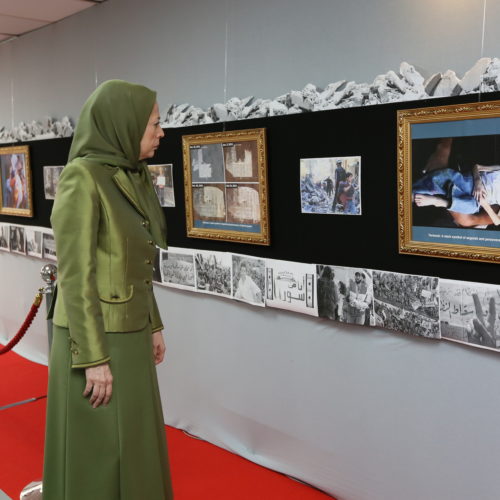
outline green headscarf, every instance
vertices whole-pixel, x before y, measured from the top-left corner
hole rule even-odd
[[[164,215],[153,186],[150,174],[145,161],[139,161],[140,143],[156,100],[156,93],[146,87],[119,80],[109,80],[100,85],[89,97],[83,107],[74,135],[69,155],[69,162],[79,158],[84,158],[97,163],[118,167],[124,170],[134,187],[139,204],[149,219],[151,233],[156,244],[166,249],[166,225]]]

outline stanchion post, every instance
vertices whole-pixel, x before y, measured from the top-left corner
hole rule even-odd
[[[55,283],[57,275],[57,267],[52,264],[47,264],[42,267],[40,272],[42,280],[46,283],[43,291],[46,298],[46,307],[47,313],[50,309],[54,295]],[[49,352],[50,353],[52,342],[52,319],[48,319],[47,321]]]

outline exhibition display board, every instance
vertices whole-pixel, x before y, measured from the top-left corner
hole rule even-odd
[[[478,437],[474,432],[481,419],[500,411],[500,402],[493,386],[484,380],[494,380],[500,366],[497,354],[391,332],[374,326],[353,326],[277,309],[254,307],[218,297],[156,287],[169,342],[169,362],[160,368],[167,421],[267,466],[294,475],[344,499],[416,500],[423,498],[458,498],[457,493],[467,491],[470,497],[487,498],[499,487],[483,467],[465,464],[458,455],[467,451],[489,463],[495,463],[495,447],[500,446],[500,437],[496,431]],[[173,165],[175,208],[166,208],[169,245],[178,249],[228,253],[296,263],[371,270],[374,281],[386,272],[495,285],[495,264],[398,254],[397,110],[478,101],[475,96],[381,105],[167,130],[153,163]],[[182,143],[182,136],[254,128],[266,128],[267,146],[270,246],[186,237]],[[357,214],[304,213],[301,197],[301,159],[358,158],[360,189],[363,209]],[[0,215],[0,223],[48,227],[52,201],[44,198],[43,166],[65,164],[71,139],[29,142],[33,184],[33,219]],[[11,268],[14,261],[33,269],[33,258],[7,255]],[[490,94],[482,99],[499,99],[498,94]]]

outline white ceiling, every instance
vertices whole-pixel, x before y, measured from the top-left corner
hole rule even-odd
[[[96,2],[89,0],[0,0],[0,41],[21,35],[60,20],[90,7],[94,6]],[[97,0],[98,3],[104,0]]]

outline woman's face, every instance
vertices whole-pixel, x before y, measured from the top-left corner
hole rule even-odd
[[[159,142],[162,137],[164,137],[164,133],[160,125],[160,117],[158,103],[155,103],[142,138],[140,144],[140,151],[139,160],[153,157],[157,148],[159,147]]]

